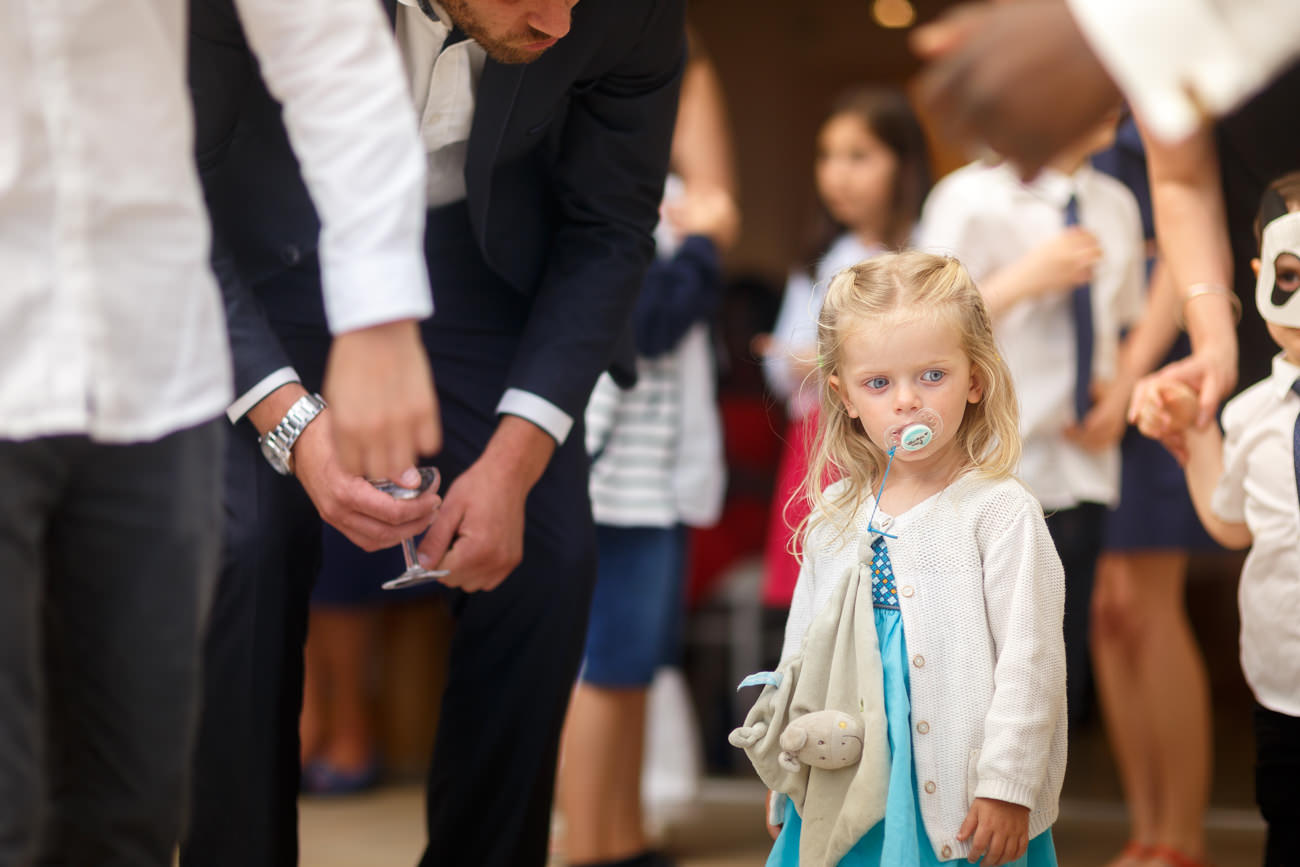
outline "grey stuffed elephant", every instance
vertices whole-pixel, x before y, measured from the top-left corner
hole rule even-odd
[[[865,731],[861,718],[836,710],[823,710],[798,717],[788,724],[780,736],[781,753],[778,760],[787,771],[796,772],[804,765],[827,770],[843,768],[858,762],[861,758]]]

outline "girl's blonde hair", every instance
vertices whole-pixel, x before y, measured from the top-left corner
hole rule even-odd
[[[933,317],[954,327],[982,390],[980,402],[968,405],[954,439],[969,468],[988,478],[1010,478],[1020,459],[1018,406],[1009,369],[998,352],[984,299],[962,264],[953,258],[912,251],[878,256],[841,271],[830,281],[818,321],[818,368],[816,373],[820,402],[818,428],[804,481],[795,496],[807,497],[812,511],[796,531],[795,539],[805,543],[812,516],[819,513],[844,536],[870,488],[882,478],[889,456],[867,436],[859,421],[849,416],[838,392],[830,385],[830,377],[839,373],[845,339],[854,329],[889,316]],[[822,487],[834,478],[848,480],[833,497],[828,497]]]

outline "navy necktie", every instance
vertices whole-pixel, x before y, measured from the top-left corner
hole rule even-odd
[[[1076,369],[1074,403],[1077,421],[1083,421],[1091,405],[1090,385],[1094,342],[1094,328],[1091,299],[1091,287],[1089,283],[1083,283],[1073,289],[1070,298],[1076,342]],[[1067,228],[1079,226],[1078,201],[1072,193],[1065,207],[1065,224]]]
[[[1293,431],[1293,459],[1294,469],[1297,485],[1297,493],[1300,498],[1300,414],[1298,414]],[[1291,390],[1300,396],[1300,377],[1291,385]]]

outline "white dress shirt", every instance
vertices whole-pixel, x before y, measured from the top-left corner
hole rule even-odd
[[[69,433],[107,442],[149,441],[218,416],[231,395],[231,372],[221,299],[208,265],[208,225],[194,164],[190,102],[185,81],[185,6],[174,0],[74,0],[64,3],[18,0],[0,6],[0,438],[14,441]]]
[[[1220,117],[1245,101],[1300,52],[1300,4],[1292,0],[1066,0],[1087,41],[1145,123],[1160,138],[1175,141],[1192,133],[1204,120],[1203,112]]]
[[[816,266],[812,277],[804,270],[795,270],[790,273],[783,295],[781,307],[772,334],[778,350],[765,356],[763,362],[765,378],[774,392],[786,400],[788,416],[794,420],[802,419],[818,405],[817,389],[794,374],[791,361],[795,359],[809,360],[816,356],[817,323],[829,281],[839,271],[880,254],[885,248],[880,245],[864,245],[853,233],[845,233],[836,239]]]
[[[1064,208],[1072,193],[1078,197],[1080,225],[1097,236],[1103,254],[1090,285],[1094,327],[1093,382],[1112,380],[1117,369],[1120,330],[1138,318],[1143,302],[1145,249],[1137,203],[1121,182],[1085,166],[1070,176],[1046,169],[1032,184],[1023,184],[1010,166],[975,163],[953,172],[937,184],[926,201],[918,234],[923,248],[960,259],[978,283],[1064,230]],[[1025,300],[1004,311],[994,323],[995,337],[1013,376],[1019,400],[1023,446],[1019,475],[1048,510],[1069,508],[1085,501],[1113,505],[1119,497],[1119,455],[1117,446],[1093,453],[1065,439],[1064,430],[1074,422],[1076,346],[1069,292]]]
[[[106,441],[148,440],[218,415],[231,399],[231,368],[221,300],[208,266],[209,228],[194,165],[192,112],[186,84],[185,6],[168,0],[78,0],[57,4],[19,0],[0,9],[0,211],[0,391],[0,437],[21,438],[75,432]],[[293,5],[271,0],[237,0],[237,6],[271,92],[285,104],[285,122],[323,222],[320,246],[328,318],[335,333],[428,313],[432,307],[422,253],[424,167],[397,59],[380,10],[370,0],[308,0]]]
[[[1300,368],[1280,355],[1274,358],[1271,376],[1251,386],[1226,404],[1222,416],[1225,435],[1223,453],[1224,470],[1211,500],[1212,511],[1225,521],[1245,522],[1254,540],[1244,565],[1239,586],[1241,625],[1240,649],[1243,672],[1259,703],[1273,711],[1300,718],[1300,509],[1293,460],[1293,431],[1300,408],[1300,399],[1290,388],[1300,375]]]

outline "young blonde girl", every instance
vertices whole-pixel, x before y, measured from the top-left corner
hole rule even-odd
[[[769,865],[797,865],[803,834],[822,834],[846,812],[872,809],[868,803],[832,804],[811,797],[836,774],[879,774],[881,785],[858,790],[881,792],[883,818],[853,842],[818,848],[820,862],[830,865],[925,865],[982,855],[984,865],[1056,865],[1049,828],[1056,817],[1066,755],[1065,660],[1062,633],[1064,577],[1037,501],[1012,475],[1019,457],[1017,406],[1008,371],[995,348],[987,309],[969,276],[955,259],[913,252],[884,255],[844,270],[831,281],[818,323],[820,423],[804,489],[813,509],[801,528],[805,552],[787,625],[781,670],[768,683],[834,668],[839,661],[808,656],[845,643],[813,640],[837,587],[865,565],[871,574],[872,618],[853,620],[858,639],[880,651],[870,655],[882,696],[863,695],[856,707],[834,708],[866,720],[861,768],[830,770],[804,768],[798,779],[766,772],[752,750],[749,755],[770,787],[793,792],[783,817]],[[870,709],[881,704],[885,721],[873,737],[888,742],[879,772],[867,765],[874,748]],[[915,451],[897,447],[899,428],[921,422],[931,434]],[[841,479],[824,490],[818,483],[828,471]],[[754,710],[778,693],[769,685]],[[808,815],[816,802],[827,815]]]
[[[930,183],[928,150],[922,128],[903,91],[893,87],[861,86],[845,91],[835,99],[817,134],[814,176],[818,207],[807,249],[786,283],[780,312],[769,339],[761,344],[765,377],[771,392],[784,402],[789,420],[770,512],[764,556],[763,604],[771,609],[788,609],[799,566],[791,552],[792,530],[807,516],[805,501],[794,497],[806,470],[810,443],[816,427],[816,392],[807,385],[815,356],[816,318],[829,277],[846,267],[893,249],[908,246]]]

